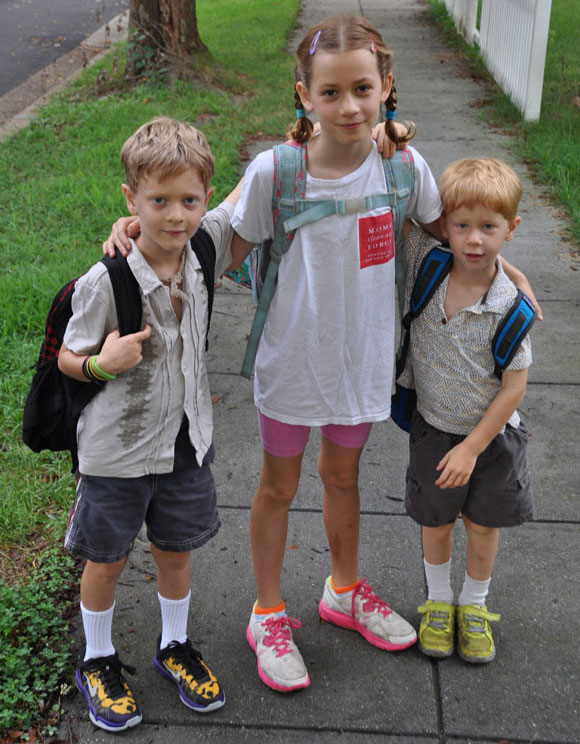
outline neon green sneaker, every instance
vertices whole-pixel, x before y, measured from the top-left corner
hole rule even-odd
[[[489,622],[499,621],[501,616],[498,614],[489,612],[485,605],[481,607],[477,605],[457,606],[458,640],[458,654],[464,661],[472,663],[488,663],[494,659],[496,651]]]
[[[442,600],[428,600],[424,604],[418,607],[417,611],[423,614],[420,625],[418,637],[418,647],[422,653],[432,657],[444,658],[452,655],[454,648],[455,606]]]

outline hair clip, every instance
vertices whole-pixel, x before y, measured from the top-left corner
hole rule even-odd
[[[371,43],[370,50],[372,53],[376,53],[377,49],[376,47],[374,34],[371,33],[369,34]]]
[[[314,55],[316,51],[318,41],[321,35],[322,31],[323,30],[319,30],[314,37],[311,43],[309,51],[310,55]]]
[[[296,115],[298,119],[307,117],[306,116],[306,113],[304,108],[301,107],[296,109]]]
[[[390,120],[391,120],[395,119],[396,113],[396,111],[394,110],[387,110],[385,114],[385,119]]]

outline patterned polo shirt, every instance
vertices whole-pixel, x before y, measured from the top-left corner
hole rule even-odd
[[[496,275],[487,293],[476,303],[464,308],[448,319],[445,313],[444,304],[448,283],[448,277],[443,281],[422,313],[411,325],[411,337],[406,368],[398,380],[402,385],[416,389],[418,410],[427,422],[441,431],[463,435],[469,434],[479,422],[500,390],[501,382],[495,375],[491,343],[501,319],[517,297],[517,289],[505,274],[498,257]],[[405,305],[407,309],[417,272],[424,257],[439,242],[420,229],[413,227],[403,246],[403,256],[407,274]],[[527,335],[507,369],[520,370],[529,367],[532,361],[530,339]],[[520,419],[516,410],[507,423],[517,428]]]

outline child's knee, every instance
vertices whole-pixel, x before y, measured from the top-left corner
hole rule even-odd
[[[329,463],[320,459],[318,465],[319,473],[325,487],[336,490],[347,491],[351,491],[357,488],[359,475],[358,466],[354,467],[350,464],[345,464],[337,462]]]
[[[495,536],[499,532],[499,528],[495,527],[488,527],[481,525],[476,524],[463,515],[463,520],[467,533],[472,536],[485,538]]]
[[[281,507],[286,506],[290,506],[296,494],[298,486],[298,480],[289,479],[284,481],[279,481],[275,482],[263,479],[261,479],[256,492],[254,500],[254,504],[266,503]]]
[[[191,551],[178,552],[161,550],[151,543],[150,545],[152,555],[158,568],[168,571],[179,571],[189,566]]]
[[[83,573],[83,580],[85,583],[89,582],[95,584],[115,584],[118,580],[127,562],[127,558],[124,558],[119,561],[112,563],[98,563],[87,559]]]
[[[456,520],[451,521],[453,522],[439,526],[434,527],[424,526],[422,528],[422,535],[423,541],[436,542],[444,543],[448,540],[454,528]]]

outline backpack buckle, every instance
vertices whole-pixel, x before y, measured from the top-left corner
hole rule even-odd
[[[344,214],[351,215],[368,209],[366,199],[366,197],[354,197],[341,200],[336,202],[338,214]]]

